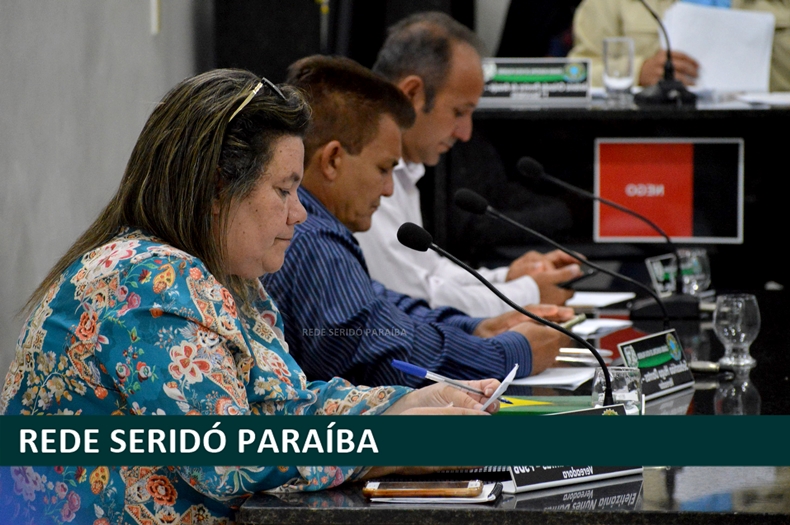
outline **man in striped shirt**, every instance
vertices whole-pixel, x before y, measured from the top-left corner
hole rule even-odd
[[[472,318],[453,308],[430,308],[426,302],[390,290],[370,278],[365,259],[352,233],[366,230],[382,196],[392,194],[392,171],[401,156],[402,130],[412,125],[416,116],[407,98],[393,85],[349,59],[314,56],[299,60],[289,68],[288,82],[305,91],[313,109],[313,121],[305,139],[305,175],[298,194],[308,213],[308,220],[297,228],[281,271],[263,278],[264,285],[283,314],[290,351],[311,380],[339,376],[364,385],[403,384],[417,387],[423,380],[403,375],[390,364],[396,358],[454,378],[504,377],[518,362],[520,377],[541,371],[552,363],[560,347],[568,343],[566,336],[514,312],[487,319]],[[572,317],[572,309],[555,306],[534,306],[533,312],[558,322]]]

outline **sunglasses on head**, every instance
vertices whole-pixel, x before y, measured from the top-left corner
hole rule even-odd
[[[270,81],[262,76],[259,82],[251,91],[237,109],[233,113],[228,120],[229,124],[237,114],[242,111],[243,108],[247,106],[252,99],[264,85],[265,85],[280,97],[285,102],[287,99],[280,89]]]

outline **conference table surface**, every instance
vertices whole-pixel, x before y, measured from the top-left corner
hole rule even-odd
[[[240,523],[259,524],[288,523],[338,523],[372,525],[390,523],[419,524],[446,523],[497,524],[526,523],[549,524],[636,524],[661,523],[684,524],[790,524],[790,466],[718,467],[676,466],[672,467],[646,467],[641,475],[511,495],[503,494],[494,503],[469,505],[416,505],[371,503],[361,493],[361,484],[351,484],[337,489],[313,493],[283,494],[257,493],[239,508],[237,519]],[[787,318],[787,291],[737,290],[757,295],[762,317],[761,331],[750,349],[758,364],[740,378],[730,374],[695,374],[695,387],[664,408],[665,413],[703,417],[725,413],[790,415],[790,357],[783,328]],[[709,313],[698,320],[672,322],[688,355],[696,359],[716,361],[724,352],[713,331]],[[509,393],[541,395],[577,395],[591,392],[589,383],[572,392],[544,388],[530,392],[519,386]],[[662,321],[635,321],[633,336],[660,330]],[[677,436],[674,441],[681,447],[705,447],[705,442],[694,436]],[[753,441],[733,443],[733,447],[760,446],[760,437],[755,435]],[[616,308],[600,315],[621,315],[623,308]],[[727,397],[741,399],[740,403],[721,403]],[[603,338],[601,347],[617,343]]]

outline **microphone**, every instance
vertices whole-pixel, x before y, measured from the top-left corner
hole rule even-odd
[[[696,102],[697,96],[689,91],[681,82],[675,79],[674,68],[672,61],[669,40],[665,27],[656,12],[643,0],[639,0],[657,22],[667,45],[667,57],[664,66],[664,78],[654,85],[645,88],[634,96],[634,102],[641,106],[666,106],[673,105],[677,107],[694,106]]]
[[[581,260],[584,264],[601,272],[636,286],[650,294],[663,311],[664,329],[669,329],[669,315],[663,302],[656,292],[646,285],[626,276],[607,269],[585,260],[583,255],[578,252],[569,249],[540,233],[509,218],[489,205],[487,201],[480,195],[468,189],[459,189],[455,195],[455,202],[461,209],[479,215],[488,215],[513,225],[527,232],[571,256]]]
[[[669,247],[675,255],[677,267],[676,288],[676,293],[662,301],[656,299],[657,303],[669,306],[673,318],[697,318],[699,314],[699,299],[684,293],[683,288],[681,270],[681,259],[677,248],[668,235],[656,224],[646,217],[628,208],[608,199],[599,196],[570,184],[546,173],[540,163],[529,157],[522,157],[517,164],[518,171],[527,179],[531,181],[547,181],[578,195],[607,205],[634,217],[645,223],[662,236]],[[637,301],[632,310],[632,317],[637,318],[655,318],[658,314],[652,301],[648,303]],[[662,306],[663,315],[667,317],[667,308]],[[655,299],[656,294],[651,293]]]
[[[604,371],[605,382],[604,405],[614,405],[612,394],[611,380],[608,368],[598,350],[584,338],[556,324],[526,310],[512,301],[475,270],[445,250],[433,243],[432,236],[423,228],[413,223],[407,222],[400,226],[397,233],[397,238],[401,244],[416,251],[424,252],[431,249],[450,260],[471,274],[491,291],[512,308],[541,324],[548,326],[560,332],[579,343],[592,353]]]

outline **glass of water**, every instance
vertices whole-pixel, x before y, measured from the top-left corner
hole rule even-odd
[[[615,404],[625,404],[626,415],[637,415],[641,414],[643,405],[642,399],[641,373],[637,367],[608,367],[610,375],[612,387],[613,400]],[[602,368],[598,367],[595,372],[592,390],[592,403],[594,407],[600,407],[604,405],[604,392],[606,384],[604,374]]]
[[[634,44],[633,39],[626,37],[613,37],[603,39],[603,82],[608,100],[615,105],[630,105],[632,98],[631,90],[634,83]]]
[[[724,294],[717,297],[716,306],[713,317],[714,331],[725,348],[725,355],[719,361],[721,365],[740,367],[748,367],[756,365],[756,361],[750,354],[750,346],[759,333],[761,324],[760,313],[756,297],[750,294]]]

